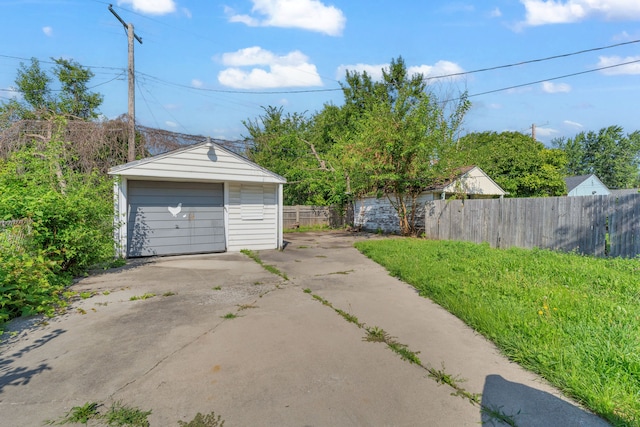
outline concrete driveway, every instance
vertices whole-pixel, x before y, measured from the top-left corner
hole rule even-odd
[[[539,378],[503,358],[493,346],[443,309],[416,294],[413,288],[393,278],[351,246],[356,239],[377,238],[371,235],[334,232],[289,234],[284,238],[289,242],[284,251],[260,251],[259,258],[283,272],[289,280],[270,273],[243,254],[218,254],[137,260],[126,267],[80,280],[72,289],[92,296],[75,300],[64,315],[51,319],[22,319],[11,324],[15,333],[0,344],[0,426],[38,426],[48,419],[58,419],[74,407],[94,400],[107,406],[116,401],[151,412],[150,426],[176,426],[178,420],[191,421],[197,412],[220,414],[228,426],[453,426],[504,425],[464,397],[452,395],[456,390],[435,380],[426,368],[407,362],[382,343],[364,341],[366,330],[348,321],[335,310],[354,316],[368,327],[378,326],[417,354],[424,365],[456,379],[455,384],[470,395],[482,393],[482,404],[522,426],[599,426],[607,424],[561,396]],[[239,317],[224,318],[229,312]]]

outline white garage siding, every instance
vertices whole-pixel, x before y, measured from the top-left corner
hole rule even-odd
[[[239,183],[230,183],[228,194],[228,251],[235,251],[246,249],[272,249],[278,247],[279,243],[278,231],[280,227],[279,221],[278,190],[278,185],[262,185]]]

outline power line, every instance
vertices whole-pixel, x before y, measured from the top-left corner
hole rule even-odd
[[[461,76],[483,72],[514,67],[522,65],[553,60],[622,46],[640,43],[640,39],[636,39],[630,41],[618,43],[610,45],[591,48],[568,53],[539,58],[507,64],[489,67],[463,72],[446,74],[437,76],[427,77],[424,80],[429,80]],[[167,85],[205,92],[240,94],[254,94],[259,95],[311,93],[333,92],[342,91],[342,88],[319,89],[287,90],[285,91],[258,91],[199,88],[183,84],[167,81],[155,76],[146,73],[136,72],[137,75],[142,75],[148,78]],[[122,70],[122,68],[115,67],[95,66],[84,66],[91,69],[101,69]],[[6,55],[0,55],[0,57],[23,60],[30,60],[30,58],[24,58]],[[576,73],[545,80],[554,80],[584,73]],[[593,71],[625,65],[629,63],[625,63],[593,70]],[[515,86],[518,87],[539,83],[540,81]],[[40,60],[40,62],[50,64],[56,64],[52,61]],[[486,92],[491,93],[510,89],[510,88]],[[137,13],[120,7],[122,9],[138,15]],[[99,3],[108,4],[97,0],[93,0]]]
[[[445,78],[450,77],[454,77],[471,74],[507,68],[514,67],[527,64],[547,61],[556,59],[563,58],[596,51],[608,49],[621,46],[639,43],[640,39],[604,46],[592,48],[564,54],[557,55],[541,58],[523,61],[515,63],[490,67],[469,71],[436,76],[424,78],[425,80]]]
[[[473,97],[504,91],[537,84],[547,81],[559,80],[559,79],[571,77],[595,72],[627,65],[638,63],[640,63],[640,59],[633,61],[597,68],[580,72],[573,73],[535,81],[526,83],[493,90],[483,92],[470,95],[467,97]]]
[[[170,82],[149,74],[140,72],[136,72],[136,74],[144,76],[159,83],[160,83],[172,86],[185,88],[193,90],[207,92],[242,94],[287,94],[306,93],[323,92],[342,91],[342,88],[324,89],[311,89],[297,90],[275,91],[260,91],[238,90],[216,89],[204,88],[200,88],[174,82]]]
[[[142,96],[150,111],[149,103],[146,98],[142,92],[143,89],[154,99],[156,104],[160,106],[177,124],[187,133],[190,131],[163,105],[158,100],[150,90],[142,83],[140,79],[136,79],[136,84],[141,93],[141,97]],[[150,112],[157,124],[158,124],[156,119],[152,112]]]
[[[283,94],[316,93],[342,91],[342,88],[322,89],[289,90],[285,91],[253,91],[199,88],[178,83],[170,82],[155,76],[146,73],[136,72],[135,75],[140,75],[162,84],[182,88],[203,92],[258,95],[261,94]],[[451,77],[513,67],[526,64],[551,60],[601,50],[632,44],[640,42],[640,39],[630,41],[606,46],[587,49],[569,53],[524,61],[516,63],[491,67],[459,73],[455,73],[427,78],[432,79]],[[475,97],[510,90],[542,83],[546,81],[552,81],[581,75],[628,65],[640,62],[640,60],[631,61],[593,69],[544,79],[477,93],[469,95],[467,97]],[[123,72],[123,68],[98,66],[89,66],[86,68],[94,68],[116,70]],[[94,86],[89,89],[94,88],[101,85],[109,83],[119,78],[123,74],[121,73],[114,78]],[[0,57],[24,60],[30,59],[6,55],[0,55]],[[14,92],[14,89],[4,89],[0,88],[0,91],[9,92]],[[39,61],[43,63],[56,64],[52,61]]]
[[[83,67],[93,69],[104,69],[120,71],[124,69],[121,67],[101,66],[83,65]],[[25,61],[30,61],[34,57],[30,58],[20,57],[0,54],[0,58],[5,58],[18,60]],[[36,58],[40,63],[47,64],[56,64],[55,61],[44,60]]]

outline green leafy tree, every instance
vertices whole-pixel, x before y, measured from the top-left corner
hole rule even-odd
[[[354,192],[359,195],[375,192],[386,196],[398,214],[400,231],[405,235],[415,234],[418,211],[417,197],[427,187],[451,178],[460,164],[456,149],[455,138],[470,103],[464,94],[455,105],[444,106],[428,88],[421,73],[409,76],[403,58],[391,60],[389,68],[383,70],[382,80],[374,83],[366,72],[347,72],[347,83],[344,88],[346,113],[350,116],[350,127],[342,139],[343,161]]]
[[[54,59],[55,65],[52,71],[53,76],[49,75],[42,67],[36,58],[32,58],[30,65],[20,64],[15,82],[17,91],[21,94],[22,100],[12,99],[0,105],[0,125],[5,127],[18,120],[33,120],[48,119],[59,114],[71,120],[77,119],[86,120],[97,118],[99,114],[98,109],[103,99],[102,95],[89,91],[88,83],[94,75],[91,71],[73,60],[61,59]],[[59,90],[53,90],[52,85],[54,78],[59,86]]]
[[[507,192],[509,197],[528,197],[557,196],[566,194],[566,186],[563,178],[566,161],[565,155],[561,150],[549,149],[529,136],[518,132],[481,132],[466,135],[459,140],[458,144],[466,164],[478,166],[482,169],[499,185]]]
[[[311,119],[299,113],[285,114],[282,107],[269,106],[263,109],[265,113],[256,119],[242,121],[249,133],[246,138],[251,140],[252,144],[247,153],[248,157],[256,163],[285,177],[288,182],[284,191],[285,204],[329,205],[336,202],[335,196],[336,172],[335,163],[328,154],[331,146],[327,136],[316,131],[321,127],[315,124],[326,116],[320,114]]]
[[[565,152],[568,160],[565,171],[567,175],[577,175],[596,174],[602,182],[610,188],[632,188],[638,185],[640,181],[638,171],[640,164],[640,130],[625,135],[622,126],[610,126],[602,129],[597,133],[592,131],[579,133],[573,138],[566,139],[562,138],[552,141],[553,145]]]
[[[61,86],[60,93],[56,101],[56,106],[57,114],[74,119],[79,119],[86,120],[98,118],[98,108],[102,103],[103,99],[102,95],[90,91],[87,84],[94,77],[94,73],[72,60],[61,59],[54,59],[56,66],[53,71]]]

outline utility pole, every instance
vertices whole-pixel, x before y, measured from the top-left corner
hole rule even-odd
[[[108,10],[122,23],[128,34],[128,161],[130,162],[135,160],[135,80],[134,57],[134,38],[142,45],[142,39],[134,33],[134,27],[132,23],[125,23],[123,19],[114,11],[110,3]]]
[[[532,138],[535,142],[536,138],[536,126],[534,122],[531,127],[531,132]]]

